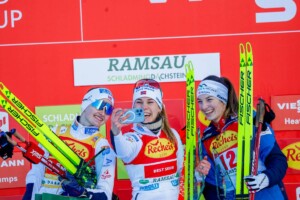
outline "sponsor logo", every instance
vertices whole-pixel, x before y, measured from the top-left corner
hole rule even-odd
[[[172,180],[171,182],[172,186],[178,186],[179,184],[179,180],[178,179],[176,180]]]
[[[65,114],[61,113],[59,114],[46,114],[42,116],[43,122],[47,123],[60,122],[70,122],[74,120],[76,118],[77,114],[71,113],[69,113]]]
[[[110,175],[109,170],[107,170],[101,175],[101,179],[106,179],[111,177],[111,173]]]
[[[139,183],[142,184],[148,184],[149,182],[149,180],[139,180]]]
[[[282,149],[282,152],[286,155],[288,163],[289,168],[295,169],[296,170],[300,170],[300,164],[299,166],[300,158],[300,142],[296,142],[296,143],[289,144],[289,145]]]
[[[96,137],[93,137],[92,141],[95,142],[100,138],[98,136],[94,136]]]
[[[66,133],[67,129],[67,127],[65,126],[61,126],[60,131],[61,134]]]
[[[134,138],[130,136],[127,136],[125,139],[130,142],[134,142]]]
[[[85,159],[88,157],[89,153],[88,149],[83,145],[72,140],[65,140],[65,143],[78,155],[82,158]]]
[[[35,150],[33,148],[31,152],[30,152],[32,156],[33,157],[35,157],[38,158],[40,161],[41,159],[43,155],[42,155],[38,152]]]
[[[273,107],[276,114],[276,117],[274,121],[273,126],[274,130],[300,130],[300,95],[287,95],[285,96],[273,96],[271,97],[272,103],[271,107]]]
[[[223,100],[223,101],[227,102],[227,99],[218,94],[217,96],[218,98]]]
[[[46,186],[47,184],[49,188],[50,187],[58,188],[59,185],[60,187],[60,181],[53,179],[49,178],[45,178],[45,176],[42,181],[42,185]]]
[[[135,141],[139,141],[139,138],[135,135],[131,135],[132,139],[133,137]]]
[[[10,167],[14,167],[25,166],[25,162],[24,159],[11,159],[7,160],[3,160],[1,163],[0,161],[0,168]]]
[[[156,182],[166,181],[171,180],[175,178],[177,178],[175,174],[172,174],[174,175],[160,177],[158,178],[153,178],[153,182],[155,183]]]
[[[103,166],[109,166],[110,164],[111,162],[112,164],[112,160],[110,159],[106,159],[105,164],[104,162]]]
[[[297,12],[297,6],[294,0],[278,0],[274,1],[264,0],[256,0],[255,2],[258,7],[262,8],[267,10],[268,11],[256,13],[256,23],[260,23],[279,22],[289,21],[294,18]],[[277,10],[280,9],[280,11]],[[275,9],[276,11],[273,10]]]
[[[139,124],[138,123],[136,127],[139,131],[143,132],[144,130],[144,128]]]
[[[99,91],[101,93],[106,93],[104,94],[112,95],[110,91],[104,88],[100,88]]]
[[[85,59],[74,59],[74,79],[76,86],[84,85],[107,84],[120,84],[133,83],[143,78],[149,78],[164,82],[179,82],[186,81],[184,66],[188,60],[191,60],[195,66],[210,66],[209,70],[202,67],[195,67],[195,80],[200,80],[212,73],[216,75],[220,75],[220,64],[219,62],[220,58],[219,53],[210,53],[208,54],[199,54],[177,55],[146,56],[134,57],[101,58]],[[82,76],[82,73],[88,71],[96,76],[90,77]]]
[[[85,134],[91,135],[99,130],[100,129],[94,127],[92,128],[85,128]]]
[[[199,92],[200,90],[202,94],[209,94],[210,92],[217,93],[217,90],[215,88],[207,86],[206,84],[203,84],[199,85]]]
[[[227,149],[231,147],[236,144],[237,144],[237,132],[227,130],[229,131],[226,131],[222,134],[214,139],[211,144],[211,152],[214,149],[218,151],[216,152],[222,152]]]
[[[170,56],[160,57],[157,56],[153,57],[138,57],[132,58],[118,59],[114,58],[112,59],[108,59],[109,61],[108,71],[129,71],[144,70],[163,69],[167,69],[172,70],[172,68],[182,68],[184,65],[186,56]]]
[[[289,102],[277,103],[278,108],[281,110],[295,110],[298,112],[296,113],[300,113],[300,99],[295,102]]]
[[[76,131],[78,128],[78,124],[77,123],[73,123],[72,125],[72,129],[74,129]]]
[[[140,188],[141,191],[147,191],[154,190],[159,188],[159,184],[158,183],[154,183],[156,184],[153,184],[141,187]]]
[[[145,155],[151,158],[162,158],[172,155],[175,150],[175,148],[173,144],[168,140],[164,138],[160,139],[157,139],[153,140],[148,143],[147,144],[145,148]]]
[[[6,27],[15,28],[15,24],[17,24],[16,22],[20,21],[22,18],[22,11],[18,10],[14,10],[16,9],[12,10],[4,10],[4,22],[0,25],[0,29],[6,28],[8,28]],[[0,5],[3,4],[7,3],[9,1],[7,0],[1,0],[0,3]]]

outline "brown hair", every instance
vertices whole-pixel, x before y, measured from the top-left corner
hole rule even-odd
[[[164,105],[162,109],[160,116],[161,115],[163,121],[162,128],[162,129],[166,134],[169,140],[174,144],[176,144],[176,140],[177,141],[175,136],[172,130],[171,129],[168,119],[166,111]]]
[[[224,111],[224,116],[226,119],[230,117],[231,116],[236,116],[238,112],[238,99],[235,91],[233,85],[229,79],[225,77],[221,77],[221,79],[225,82],[226,86],[228,89],[228,99],[225,112]]]

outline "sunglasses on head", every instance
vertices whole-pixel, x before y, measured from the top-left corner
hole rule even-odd
[[[134,88],[142,87],[143,86],[148,85],[158,89],[161,89],[159,83],[156,81],[152,79],[142,79],[140,80],[135,83],[135,87]]]
[[[104,110],[105,110],[105,114],[107,115],[111,115],[111,114],[113,110],[113,106],[109,103],[102,100],[98,100],[94,101],[91,105],[93,107],[101,111]]]

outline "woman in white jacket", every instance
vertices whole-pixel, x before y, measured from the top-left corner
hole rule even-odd
[[[134,87],[133,102],[133,108],[142,108],[144,111],[144,121],[140,123],[134,123],[131,128],[122,123],[122,120],[126,119],[130,116],[124,116],[125,110],[118,108],[113,111],[111,120],[112,124],[111,135],[113,147],[118,157],[122,159],[125,165],[132,184],[132,199],[148,200],[159,199],[170,199],[174,200],[178,199],[179,193],[179,180],[183,164],[183,147],[178,133],[170,127],[167,117],[166,111],[162,99],[162,92],[159,83],[151,79],[144,79],[137,81]]]
[[[105,124],[109,118],[112,111],[114,102],[112,94],[107,88],[92,88],[83,98],[81,106],[82,111],[81,115],[77,117],[71,125],[58,127],[53,131],[73,149],[81,157],[86,161],[90,159],[95,155],[103,148],[107,148],[107,149],[97,156],[91,167],[95,168],[97,176],[97,184],[95,188],[85,188],[76,182],[78,181],[70,174],[67,175],[68,181],[60,182],[59,176],[55,174],[48,169],[41,163],[32,165],[32,169],[28,173],[26,179],[26,191],[23,200],[31,200],[35,199],[35,194],[46,193],[77,197],[87,197],[93,200],[105,200],[112,199],[115,173],[115,163],[116,159],[114,151],[107,147],[110,146],[107,140],[99,133],[99,127]],[[53,157],[47,153],[47,156],[54,164],[59,165]]]

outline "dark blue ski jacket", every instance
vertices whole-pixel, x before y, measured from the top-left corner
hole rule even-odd
[[[206,200],[229,199],[235,199],[235,187],[236,183],[235,179],[236,175],[237,147],[237,117],[232,117],[226,120],[220,120],[220,124],[215,124],[211,123],[205,130],[201,140],[203,156],[208,156],[208,159],[211,164],[211,168],[208,175],[206,177],[205,182],[204,195]],[[265,173],[269,179],[269,186],[263,189],[255,194],[255,200],[272,199],[280,200],[283,199],[287,199],[287,197],[282,180],[284,178],[288,166],[286,157],[281,151],[275,139],[274,132],[267,123],[266,130],[261,133],[259,153],[259,160],[258,173]],[[253,141],[251,146],[254,146]]]

